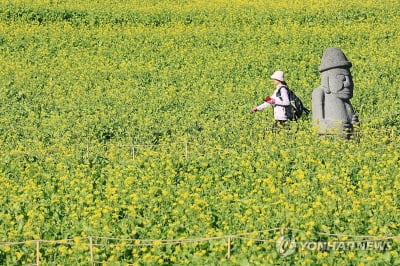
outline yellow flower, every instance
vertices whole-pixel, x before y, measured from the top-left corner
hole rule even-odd
[[[348,257],[349,259],[353,259],[355,257],[355,253],[351,251],[351,252],[348,253]]]

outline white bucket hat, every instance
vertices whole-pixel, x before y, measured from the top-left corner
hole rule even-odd
[[[286,81],[284,79],[284,72],[282,71],[275,71],[271,77],[271,79],[277,80],[282,82]]]

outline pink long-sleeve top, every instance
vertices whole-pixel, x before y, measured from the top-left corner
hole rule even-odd
[[[274,92],[270,97],[275,100],[275,104],[271,104],[267,102],[265,102],[260,105],[256,107],[258,111],[260,111],[267,107],[272,105],[274,108],[274,119],[277,120],[288,120],[288,117],[286,116],[285,107],[290,105],[289,97],[287,87],[285,86],[281,85],[277,86]],[[279,97],[275,96],[280,89],[280,95]]]

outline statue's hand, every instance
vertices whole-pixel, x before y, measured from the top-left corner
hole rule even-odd
[[[321,88],[325,94],[330,94],[331,92],[331,91],[328,87],[324,86],[321,86]]]

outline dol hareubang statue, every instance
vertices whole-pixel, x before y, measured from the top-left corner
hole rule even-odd
[[[352,63],[348,61],[343,52],[339,48],[330,47],[325,50],[322,59],[321,64],[318,69],[321,74],[321,86],[315,88],[312,94],[312,115],[313,123],[318,129],[318,133],[323,135],[330,134],[337,134],[342,135],[347,138],[353,133],[353,125],[359,121],[349,100],[353,97],[353,82],[350,70]]]

